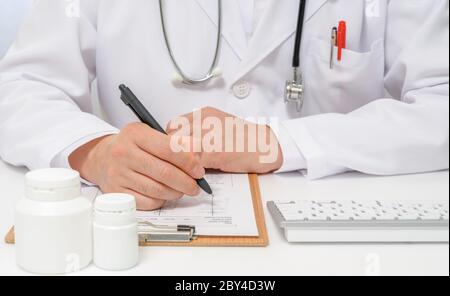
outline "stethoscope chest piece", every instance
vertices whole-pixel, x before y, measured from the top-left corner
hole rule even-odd
[[[301,112],[303,106],[304,100],[304,88],[302,75],[298,73],[298,69],[296,67],[294,70],[294,79],[286,82],[285,91],[285,103],[295,103],[297,108],[297,112]]]
[[[295,103],[297,112],[301,112],[303,107],[304,99],[304,86],[303,77],[300,68],[300,54],[304,21],[306,5],[306,0],[300,0],[300,4],[298,18],[296,36],[295,41],[293,63],[292,62],[293,72],[293,79],[286,82],[285,91],[285,103]]]

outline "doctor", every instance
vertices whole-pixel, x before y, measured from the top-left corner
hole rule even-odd
[[[194,180],[205,175],[204,167],[234,172],[268,172],[305,171],[310,178],[315,179],[353,170],[379,175],[405,174],[449,169],[449,0],[309,0],[306,6],[300,55],[300,68],[305,88],[303,108],[284,102],[285,81],[292,79],[292,60],[299,5],[299,0],[222,0],[222,19],[219,23],[219,0],[163,0],[163,12],[168,42],[179,67],[191,77],[202,77],[211,67],[217,42],[218,24],[222,23],[218,64],[223,75],[209,82],[196,85],[173,84],[172,77],[177,72],[164,39],[158,1],[91,0],[69,1],[40,0],[36,2],[14,45],[0,65],[0,157],[14,165],[25,165],[31,169],[55,166],[69,166],[78,170],[86,180],[99,185],[106,192],[128,192],[137,196],[139,209],[154,209],[163,205],[164,201],[179,198],[185,194],[195,196],[200,192]],[[120,101],[117,86],[126,83],[139,97],[157,119],[164,124],[181,115],[203,108],[202,117],[212,116],[224,121],[228,116],[279,118],[279,124],[263,125],[269,135],[276,139],[278,156],[272,163],[261,163],[258,158],[267,151],[231,153],[176,153],[170,148],[172,137],[159,134],[136,121],[134,114]],[[333,55],[330,69],[331,31],[342,19],[347,22],[347,43],[340,61]],[[100,102],[106,119],[102,120],[92,114],[92,83],[97,78]]]

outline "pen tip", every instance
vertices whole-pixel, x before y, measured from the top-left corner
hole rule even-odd
[[[209,186],[206,188],[204,188],[205,192],[212,196],[213,196],[213,192],[211,188]]]
[[[204,179],[200,179],[202,180],[198,180],[198,184],[202,190],[203,189],[207,194],[212,195],[213,193],[213,192],[210,186],[206,180]]]

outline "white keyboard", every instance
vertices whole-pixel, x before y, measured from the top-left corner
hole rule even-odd
[[[449,243],[449,202],[393,202],[371,201],[367,202],[347,201],[292,201],[290,202],[269,202],[268,207],[275,220],[285,231],[285,236],[289,242],[301,242],[308,243],[327,242],[331,243],[342,242],[402,242],[411,243],[444,242]]]

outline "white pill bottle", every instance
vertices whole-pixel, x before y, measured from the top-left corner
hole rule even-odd
[[[89,265],[92,260],[92,203],[81,195],[81,186],[79,172],[67,169],[45,169],[33,171],[27,174],[25,178],[26,185],[25,198],[19,202],[16,209],[15,226],[16,254],[17,264],[24,270],[38,274],[50,275],[77,272]]]
[[[121,271],[133,268],[138,264],[139,258],[139,248],[138,227],[136,215],[136,202],[134,196],[126,194],[106,194],[96,198],[94,213],[94,225],[93,229],[94,235],[94,264],[99,268],[110,271]]]

